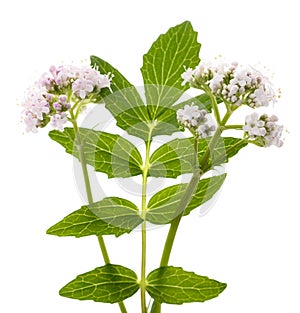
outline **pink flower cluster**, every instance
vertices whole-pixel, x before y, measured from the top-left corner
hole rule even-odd
[[[50,122],[53,128],[63,131],[64,125],[68,120],[70,110],[74,104],[94,102],[97,96],[102,88],[110,88],[110,84],[111,78],[109,74],[105,75],[101,74],[96,70],[86,66],[78,67],[71,65],[66,65],[57,67],[51,66],[48,73],[43,74],[41,78],[36,83],[34,87],[29,90],[23,105],[25,107],[23,120],[26,126],[26,132],[37,132],[38,127],[44,127]]]
[[[206,110],[202,110],[197,106],[193,103],[190,105],[185,105],[183,109],[181,109],[177,110],[177,119],[180,125],[189,129],[193,134],[199,138],[203,139],[206,138],[212,134],[215,130],[215,126],[210,124],[207,118],[207,112]]]
[[[274,145],[280,148],[283,144],[283,140],[282,142],[281,138],[283,130],[283,126],[278,124],[277,125],[278,118],[274,115],[269,117],[266,113],[260,116],[255,112],[250,115],[246,116],[245,123],[245,127],[244,125],[243,129],[248,137],[248,138],[253,140],[259,145],[267,147]]]
[[[193,87],[201,89],[205,89],[208,85],[214,95],[220,98],[225,102],[232,105],[237,106],[244,104],[254,108],[263,106],[267,106],[276,99],[276,96],[268,78],[258,71],[251,67],[245,67],[235,62],[229,63],[220,61],[219,63],[213,64],[209,62],[202,62],[194,69],[188,68],[182,75],[183,80],[182,85],[188,83]]]

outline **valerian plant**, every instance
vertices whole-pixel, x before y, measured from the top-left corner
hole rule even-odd
[[[88,202],[47,230],[48,234],[59,236],[97,236],[105,264],[80,275],[60,289],[60,296],[82,300],[110,303],[117,303],[121,312],[128,312],[123,301],[139,291],[141,312],[160,313],[162,303],[175,304],[206,301],[216,297],[226,288],[226,284],[170,264],[169,259],[178,228],[183,217],[213,197],[223,184],[226,174],[211,175],[215,168],[225,163],[250,143],[263,147],[274,145],[279,147],[283,144],[281,137],[283,127],[277,124],[277,116],[259,115],[255,110],[240,124],[232,124],[228,121],[237,109],[247,105],[249,110],[267,106],[276,101],[276,95],[267,77],[250,66],[242,66],[235,62],[227,63],[221,60],[211,63],[199,60],[200,44],[190,22],[185,22],[170,29],[156,40],[144,56],[141,70],[144,81],[143,97],[138,91],[120,72],[107,62],[95,56],[91,56],[91,67],[62,66],[50,68],[27,94],[23,117],[27,131],[35,132],[49,124],[54,128],[49,134],[50,138],[61,145],[80,162]],[[96,172],[106,173],[109,179],[118,177],[127,178],[135,176],[141,177],[141,204],[117,196],[106,197],[95,203],[93,195],[87,166],[92,166]],[[111,264],[104,236],[113,235],[118,237],[137,228],[141,228],[141,270],[138,274],[123,265]],[[79,127],[77,118],[90,103],[102,103],[114,118],[117,127],[142,140],[145,146],[144,157],[136,145],[121,135]],[[168,225],[169,229],[158,268],[147,271],[146,261],[147,228],[149,224]],[[159,191],[149,199],[147,189],[149,177],[161,177],[174,179],[184,174],[190,174],[190,182],[172,185]],[[150,153],[154,136],[166,135],[169,140]],[[200,91],[198,95],[187,99],[184,94],[190,87]],[[242,134],[238,138],[224,136],[227,130],[236,130]],[[188,137],[179,136],[182,132],[189,133]],[[68,122],[73,127],[65,127]]]

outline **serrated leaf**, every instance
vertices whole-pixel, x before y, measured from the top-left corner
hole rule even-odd
[[[115,303],[120,302],[136,293],[139,288],[137,277],[134,271],[119,265],[108,264],[97,268],[89,272],[79,275],[72,281],[62,288],[59,293],[61,296],[81,300],[92,300],[96,302]]]
[[[169,29],[166,33],[159,36],[158,38],[153,44],[147,54],[144,55],[143,60],[143,65],[141,69],[144,81],[146,94],[147,104],[165,106],[170,106],[175,102],[188,87],[181,85],[182,81],[181,75],[184,71],[184,66],[194,68],[200,61],[199,57],[200,45],[197,41],[197,32],[194,31],[190,22],[187,21]]]
[[[207,277],[198,275],[192,272],[188,272],[179,267],[168,266],[159,268],[153,271],[148,275],[147,280],[148,282],[146,288],[147,291],[154,300],[160,303],[181,304],[191,302],[203,302],[216,297],[225,289],[227,285]]]
[[[72,213],[67,216],[62,220],[51,227],[47,230],[47,234],[51,235],[62,236],[74,236],[78,238],[81,237],[93,235],[99,236],[102,235],[112,235],[119,236],[129,231],[130,230],[115,227],[112,225],[106,223],[102,220],[97,217],[88,207],[84,206],[78,210]]]
[[[179,208],[178,206],[182,197],[186,190],[188,184],[178,184],[166,188],[160,191],[153,196],[150,200],[147,207],[148,209],[146,217],[148,221],[154,224],[166,224],[171,222],[178,214],[182,213],[183,208]],[[192,210],[198,207],[213,197],[215,193],[219,190],[223,183],[226,177],[226,173],[218,176],[213,176],[213,177],[200,180],[196,190],[191,201],[185,210],[184,215],[188,215]]]
[[[125,233],[129,233],[143,221],[139,216],[137,207],[131,202],[125,199],[111,197],[109,198],[105,198],[88,206],[84,206],[67,216],[62,220],[48,229],[47,234],[59,236],[74,236],[78,238],[86,236],[94,235],[98,236],[103,235],[114,235],[117,237]]]
[[[132,93],[131,88],[128,88],[111,94],[104,99],[106,108],[109,110],[117,121],[117,125],[131,135],[138,137],[146,141],[151,140],[152,137],[159,135],[170,135],[179,130],[178,122],[176,116],[176,109],[164,107],[159,105],[153,105],[149,104],[146,106],[142,103],[135,105],[134,101],[130,100]],[[151,114],[154,112],[155,110],[155,115]]]
[[[193,138],[182,138],[173,140],[159,147],[150,157],[150,168],[149,175],[155,177],[164,177],[175,178],[180,175],[192,172],[193,156]],[[236,154],[239,150],[248,144],[242,139],[227,137],[222,137],[217,144],[208,163],[205,167],[205,172],[213,167],[228,161],[228,159]],[[198,145],[198,156],[199,162],[201,165],[201,159],[208,146],[209,138],[206,140],[199,140]]]
[[[101,201],[93,203],[88,206],[90,209],[98,218],[106,223],[115,227],[127,230],[128,232],[132,230],[138,226],[143,221],[139,214],[139,209],[135,204],[128,200],[122,198],[114,197],[109,197],[101,200]]]
[[[127,140],[119,135],[112,134],[100,131],[96,131],[89,129],[81,128],[79,129],[80,137],[84,140],[82,145],[87,163],[94,167],[95,171],[103,172],[107,174],[109,178],[116,177],[129,177],[141,174],[141,166],[143,162],[140,154],[137,148]],[[66,150],[66,152],[78,158],[78,148],[76,145],[74,130],[71,128],[65,128],[63,132],[56,130],[49,132],[50,138],[62,145]]]

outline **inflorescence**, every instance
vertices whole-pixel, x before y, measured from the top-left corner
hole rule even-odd
[[[23,119],[26,126],[26,132],[37,132],[38,127],[44,127],[50,122],[53,128],[63,131],[66,122],[69,120],[71,108],[81,109],[88,103],[95,102],[99,93],[102,88],[110,88],[111,75],[102,75],[96,70],[86,66],[78,67],[71,65],[64,65],[59,67],[51,66],[48,73],[46,73],[36,82],[34,87],[29,90],[23,105],[25,107]]]
[[[187,68],[181,76],[183,80],[182,85],[189,83],[190,86],[202,90],[209,95],[224,102],[227,108],[232,112],[242,105],[246,105],[253,109],[264,107],[276,102],[276,95],[268,78],[260,72],[252,67],[244,67],[235,62],[229,63],[220,61],[215,65],[209,62],[201,62],[195,69]],[[283,129],[282,125],[277,124],[278,118],[274,115],[269,117],[266,113],[260,116],[255,112],[250,115],[246,116],[245,124],[242,128],[246,139],[258,145],[267,147],[273,145],[280,147],[283,145],[282,136]],[[209,126],[205,117],[207,113],[205,110],[201,110],[196,106],[187,104],[184,108],[177,111],[177,119],[180,125],[189,129],[195,135],[201,138],[205,138],[210,135],[215,130],[214,126]]]

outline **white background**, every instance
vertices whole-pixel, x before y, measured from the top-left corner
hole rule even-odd
[[[296,0],[268,1],[254,0],[246,2],[229,0],[225,1],[136,1],[20,1],[12,0],[0,4],[1,57],[0,61],[1,97],[1,207],[0,232],[1,248],[0,311],[8,313],[22,312],[118,312],[118,306],[63,298],[58,295],[58,290],[77,275],[103,264],[95,237],[81,239],[52,237],[45,234],[46,229],[72,211],[80,207],[83,201],[77,192],[74,180],[72,157],[64,153],[62,148],[48,138],[46,130],[36,135],[23,135],[23,125],[19,124],[21,108],[15,105],[21,101],[25,90],[38,75],[47,70],[50,65],[83,60],[94,54],[108,61],[121,71],[133,83],[137,85],[143,83],[139,70],[142,64],[142,56],[161,32],[166,32],[168,28],[187,20],[191,21],[202,45],[201,56],[211,58],[221,53],[231,59],[254,64],[260,62],[270,68],[276,75],[276,84],[282,88],[282,99],[271,111],[275,112],[288,130],[283,148],[260,149],[252,146],[244,150],[227,166],[228,178],[214,208],[200,219],[198,211],[183,221],[170,263],[229,284],[227,288],[218,298],[211,301],[180,306],[164,306],[163,312],[201,312],[205,313],[226,312],[284,312],[295,313],[300,311],[299,293],[300,265],[299,250],[300,229],[299,224],[299,116],[299,18]],[[120,263],[139,272],[140,234],[136,232],[116,240],[112,237],[107,240],[112,263]],[[148,270],[154,269],[158,264],[167,228],[159,228],[149,233]],[[132,300],[126,301],[130,312],[139,312],[138,295]]]

